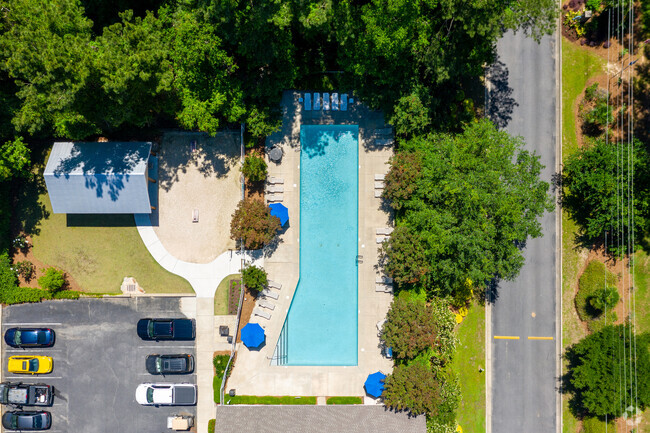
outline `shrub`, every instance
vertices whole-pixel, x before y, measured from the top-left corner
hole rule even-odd
[[[578,292],[575,298],[575,307],[580,318],[583,322],[587,322],[594,318],[600,316],[601,312],[591,306],[590,300],[598,291],[604,287],[605,283],[610,284],[615,284],[617,279],[615,275],[608,271],[603,263],[597,260],[592,260],[585,269],[579,280],[579,287]]]
[[[590,305],[595,309],[601,312],[611,308],[615,307],[619,300],[619,295],[617,289],[614,287],[607,287],[596,290],[596,292],[589,300]]]
[[[264,180],[267,175],[267,165],[263,158],[263,157],[254,154],[250,154],[245,157],[244,163],[241,170],[245,177],[251,181],[255,182]]]
[[[55,292],[59,290],[64,286],[65,282],[65,277],[64,272],[50,266],[46,271],[46,273],[38,279],[38,282],[41,287],[42,288],[51,292]]]
[[[606,433],[609,431],[613,432],[617,430],[615,430],[615,421],[611,420],[607,424],[602,420],[598,418],[594,417],[587,417],[582,420],[583,422],[583,433]],[[609,429],[606,428],[609,427]]]
[[[220,390],[223,378],[224,373],[230,357],[229,355],[215,355],[213,358],[213,365],[215,369],[215,376],[213,382],[214,399],[215,403],[220,404]],[[226,379],[229,375],[231,370],[232,370],[233,364],[231,363]]]
[[[262,202],[255,200],[247,199],[240,202],[232,216],[231,225],[231,238],[235,240],[242,239],[245,247],[248,249],[258,249],[269,243],[275,238],[277,230],[280,230],[280,219],[270,214],[270,209]]]
[[[599,89],[598,83],[594,83],[586,88],[585,91],[585,100],[587,101],[591,101],[595,100],[598,95],[600,94]]]
[[[0,295],[6,291],[11,290],[17,287],[18,283],[18,279],[15,270],[12,268],[11,261],[7,253],[2,253],[0,256]]]
[[[263,290],[268,284],[267,272],[263,269],[252,265],[247,265],[242,272],[244,286],[250,290],[256,292]]]
[[[45,290],[34,288],[24,288],[14,287],[14,288],[2,291],[1,296],[2,303],[10,305],[12,304],[29,303],[40,302],[44,299],[51,299],[52,293]]]
[[[17,273],[25,279],[28,283],[32,278],[34,274],[35,268],[33,264],[27,260],[16,263],[15,268]]]
[[[409,199],[417,189],[417,185],[416,180],[422,175],[421,171],[422,167],[422,158],[420,154],[416,152],[401,152],[391,157],[389,171],[385,178],[385,184],[384,197],[392,201],[392,206],[397,210],[401,209],[403,202]]]
[[[19,234],[13,241],[12,243],[13,247],[19,250],[22,250],[26,248],[28,244],[28,242],[24,234]]]
[[[399,99],[395,107],[395,112],[391,119],[391,123],[395,126],[395,131],[397,135],[405,137],[410,137],[423,134],[427,129],[431,122],[427,106],[421,100],[417,93],[412,93],[411,95],[405,96]]]
[[[382,395],[386,405],[397,411],[407,410],[415,415],[436,413],[437,409],[443,402],[442,398],[441,385],[433,371],[421,362],[405,365],[397,365],[394,369],[392,374],[388,375],[385,380],[384,391]]]
[[[215,431],[215,427],[216,419],[210,419],[208,423],[208,433],[214,433]]]
[[[52,299],[79,299],[79,298],[82,293],[82,292],[70,290],[60,290],[62,291],[57,291],[52,294]]]

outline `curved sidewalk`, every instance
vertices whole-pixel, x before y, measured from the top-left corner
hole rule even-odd
[[[136,214],[134,217],[138,231],[146,247],[156,261],[166,270],[184,278],[191,284],[198,298],[213,298],[218,284],[228,275],[240,272],[242,264],[242,256],[239,251],[225,252],[209,263],[199,264],[179,260],[169,253],[158,238],[151,224],[149,214]],[[264,263],[262,254],[244,254],[243,258],[253,264],[262,267]]]

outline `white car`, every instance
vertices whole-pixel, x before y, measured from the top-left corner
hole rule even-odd
[[[160,405],[177,406],[181,405],[188,406],[196,405],[197,397],[197,390],[196,385],[188,383],[143,383],[136,388],[135,397],[137,402],[142,405],[153,405],[158,406]]]

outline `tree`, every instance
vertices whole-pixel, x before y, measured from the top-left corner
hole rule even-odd
[[[253,265],[248,265],[242,270],[242,274],[244,285],[246,288],[254,292],[259,292],[263,290],[268,284],[268,279],[266,271],[264,269],[257,267]]]
[[[258,249],[272,241],[276,235],[277,230],[281,228],[279,218],[271,215],[270,210],[264,203],[256,200],[248,199],[240,202],[232,216],[231,225],[231,238],[235,240],[242,240],[246,249]]]
[[[590,305],[596,310],[603,311],[607,308],[611,309],[611,308],[615,307],[619,300],[619,295],[617,289],[614,287],[608,287],[597,290],[596,292],[589,300]]]
[[[427,108],[423,103],[420,97],[416,92],[398,99],[391,122],[395,128],[395,133],[400,136],[409,138],[410,137],[421,135],[427,132],[431,122]]]
[[[195,128],[214,135],[221,126],[221,120],[228,122],[236,122],[243,118],[246,110],[243,104],[243,94],[234,75],[238,67],[237,63],[224,49],[216,27],[190,11],[180,10],[175,13],[171,13],[165,18],[173,21],[172,44],[172,54],[174,81],[174,86],[180,98],[181,109],[176,116],[183,127],[191,129]]]
[[[572,393],[570,405],[574,413],[581,416],[618,417],[626,410],[626,403],[636,401],[642,411],[650,402],[650,334],[636,335],[635,339],[628,326],[621,325],[613,326],[609,325],[598,332],[584,338],[574,345],[567,349],[566,356],[568,363],[567,391]],[[636,368],[636,374],[631,374],[630,369],[633,364]],[[625,359],[619,354],[623,351],[629,355]]]
[[[0,148],[0,182],[6,181],[14,177],[24,176],[28,173],[30,162],[30,152],[23,140],[21,136],[11,141],[5,142]]]
[[[20,108],[14,113],[13,122],[17,130],[33,134],[39,132],[78,140],[101,131],[85,114],[90,102],[87,98],[88,82],[92,80],[91,61],[93,54],[91,39],[91,22],[85,16],[77,0],[57,0],[44,2],[39,0],[14,0],[0,2],[0,8],[3,12],[3,32],[0,38],[0,54],[4,60],[2,66],[18,87],[17,95],[21,102]]]
[[[424,301],[412,297],[404,296],[398,296],[393,300],[381,332],[381,338],[387,346],[392,348],[395,357],[399,359],[414,359],[421,353],[430,349],[426,354],[427,362],[434,360],[434,365],[444,365],[451,360],[456,343],[456,338],[454,334],[454,318],[445,301],[440,299],[435,299],[427,305]]]
[[[583,147],[566,159],[563,171],[563,205],[580,227],[580,236],[584,242],[589,243],[602,239],[608,231],[608,250],[615,254],[627,253],[618,249],[631,230],[637,233],[636,240],[641,240],[648,227],[648,214],[650,203],[647,186],[650,179],[648,167],[650,161],[646,151],[639,141],[634,142],[633,155],[628,155],[628,146],[616,146],[599,139],[589,146]],[[621,197],[627,197],[631,192],[628,178],[634,175],[634,198],[631,210],[626,206],[617,206]],[[627,163],[621,164],[619,160],[628,161],[628,156],[631,163],[629,168]]]
[[[384,194],[396,211],[397,228],[382,250],[390,274],[396,281],[424,287],[432,294],[444,296],[463,289],[468,278],[480,287],[494,277],[513,279],[523,264],[520,246],[530,237],[535,238],[541,236],[541,226],[537,219],[546,211],[553,210],[553,200],[548,194],[549,184],[540,180],[541,165],[538,156],[523,149],[523,141],[495,128],[487,119],[468,126],[462,134],[434,134],[402,142],[400,152],[413,153],[417,156],[393,158]],[[422,162],[417,174],[398,176],[393,173],[414,172],[408,165],[411,157]],[[404,179],[413,179],[414,190],[404,194]]]
[[[64,286],[65,282],[65,277],[64,272],[50,266],[46,271],[44,275],[38,278],[38,282],[42,289],[52,292],[57,292]]]
[[[396,210],[400,210],[402,206],[413,194],[417,188],[417,181],[421,174],[422,164],[422,155],[418,152],[400,152],[391,157],[390,168],[385,180],[385,187],[384,196],[393,200],[392,205]]]
[[[421,362],[405,365],[397,365],[394,369],[392,374],[388,375],[385,381],[383,396],[385,405],[398,411],[407,410],[416,415],[434,413],[438,407],[442,402],[441,389],[441,385],[433,371]]]
[[[267,165],[263,157],[255,154],[250,154],[245,157],[244,163],[241,170],[245,177],[251,181],[256,182],[266,179],[267,173]]]

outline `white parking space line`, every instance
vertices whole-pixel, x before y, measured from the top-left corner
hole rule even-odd
[[[145,348],[148,349],[157,348],[166,350],[183,349],[191,349],[195,347],[196,346],[165,346],[163,347],[159,345],[151,345],[147,346],[138,346],[139,349]]]
[[[48,322],[44,323],[26,323],[21,322],[17,323],[3,323],[3,326],[35,326],[33,327],[40,326],[63,325],[61,323]]]
[[[54,377],[42,375],[43,376],[32,376],[28,377],[24,376],[4,376],[3,379],[11,379],[28,380],[33,379],[31,380],[36,380],[38,379],[40,381],[44,380],[57,379],[62,379],[62,377]]]

